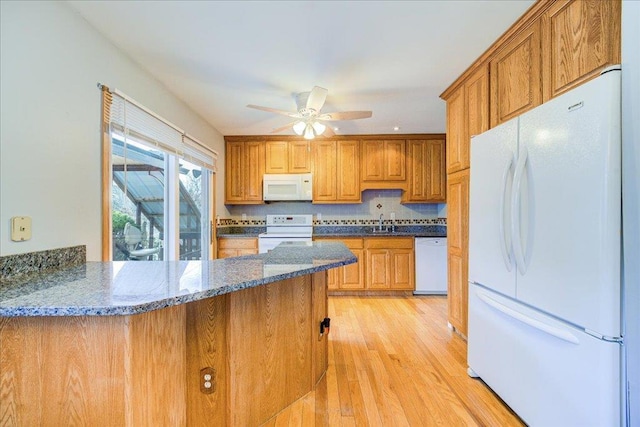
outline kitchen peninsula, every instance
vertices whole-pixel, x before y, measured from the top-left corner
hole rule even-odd
[[[327,338],[319,331],[327,315],[326,270],[356,262],[355,256],[341,243],[316,242],[305,246],[283,244],[269,253],[214,261],[144,262],[91,262],[41,274],[23,276],[0,282],[0,425],[201,425],[258,425],[313,389],[327,368]]]

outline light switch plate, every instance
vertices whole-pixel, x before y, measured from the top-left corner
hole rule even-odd
[[[26,216],[20,216],[18,217],[13,217],[11,220],[11,239],[14,241],[26,241],[31,239],[31,218]]]

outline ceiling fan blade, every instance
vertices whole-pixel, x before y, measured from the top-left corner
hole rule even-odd
[[[327,96],[328,90],[317,86],[314,86],[307,99],[307,103],[306,107],[309,109],[313,109],[317,112],[319,112],[323,106],[325,102]]]
[[[286,130],[290,130],[292,127],[297,121],[293,121],[295,122],[291,122],[286,125],[276,129],[272,130],[271,133],[278,133]]]
[[[322,135],[326,137],[331,137],[335,136],[335,134],[333,130],[330,126],[326,126],[326,127]]]
[[[296,112],[291,112],[277,109],[273,108],[260,106],[250,104],[246,107],[250,108],[278,114],[284,115],[289,117],[298,118],[300,117],[298,113]]]
[[[319,120],[329,121],[350,120],[368,118],[372,116],[372,111],[346,111],[344,112],[336,112],[322,114],[316,118]]]

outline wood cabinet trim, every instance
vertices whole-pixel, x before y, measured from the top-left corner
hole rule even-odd
[[[512,39],[516,37],[530,25],[542,16],[546,11],[556,0],[538,0],[513,24],[480,56],[450,85],[442,93],[439,97],[446,101],[454,91],[464,84],[466,79],[476,72],[476,70],[484,64],[488,63],[501,47]]]

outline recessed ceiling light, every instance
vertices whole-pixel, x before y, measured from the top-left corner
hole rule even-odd
[[[400,129],[400,127],[398,126],[394,126],[393,129],[395,131],[399,131]]]
[[[339,129],[340,128],[336,126],[335,128],[334,126],[334,131],[338,131]]]

